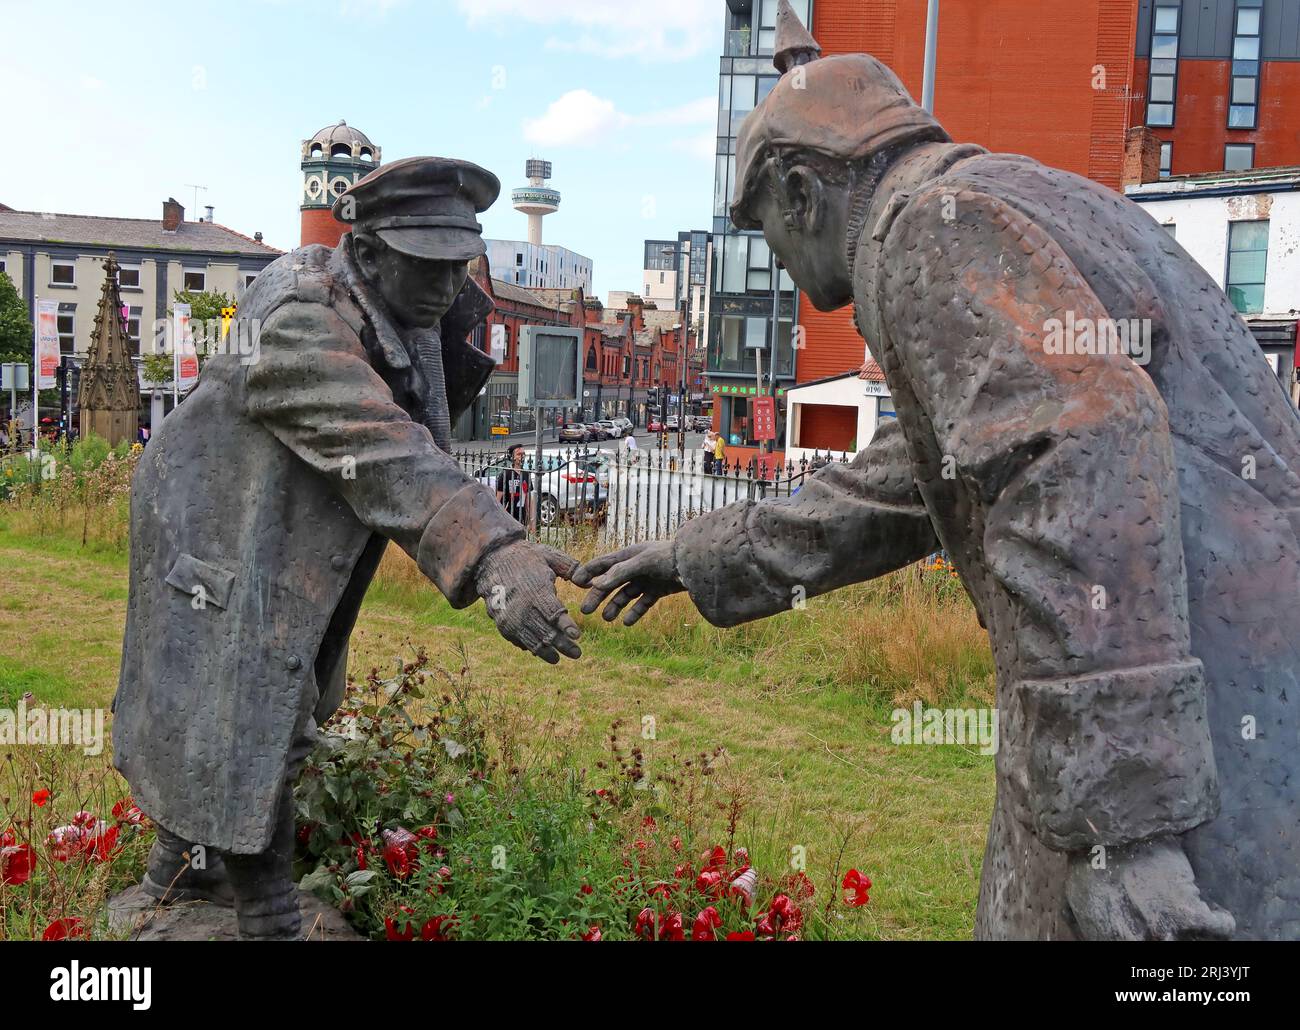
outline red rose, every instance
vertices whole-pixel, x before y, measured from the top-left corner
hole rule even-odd
[[[108,861],[115,856],[117,842],[119,834],[119,827],[115,825],[103,831],[83,839],[82,846],[83,855],[87,858],[93,858],[99,862]]]
[[[641,910],[637,917],[634,928],[634,934],[638,939],[649,940],[655,940],[655,933],[656,915],[652,908],[646,907]]]
[[[664,914],[660,921],[659,932],[659,939],[666,941],[685,941],[682,915],[678,912]]]
[[[868,891],[872,886],[872,881],[855,869],[851,869],[846,874],[842,882],[845,903],[851,906],[859,907],[868,903],[869,899]]]
[[[454,916],[446,915],[433,916],[422,926],[420,935],[422,941],[446,941],[451,940],[450,933],[455,930],[458,922]]]
[[[0,882],[7,886],[19,886],[29,880],[36,863],[35,853],[30,845],[23,843],[0,847]],[[7,834],[8,839],[14,839],[12,834]]]
[[[413,909],[402,905],[393,916],[385,918],[386,940],[391,941],[412,941],[415,934],[415,924],[405,917],[414,915]]]
[[[42,934],[42,941],[56,941],[74,938],[88,938],[88,933],[80,918],[71,917],[57,920],[47,926]]]
[[[691,937],[692,941],[716,941],[716,930],[722,927],[722,920],[716,908],[712,906],[708,906],[699,913],[693,923]]]
[[[112,808],[112,813],[117,822],[136,826],[141,825],[145,818],[144,814],[134,803],[133,798],[128,797],[114,804]]]

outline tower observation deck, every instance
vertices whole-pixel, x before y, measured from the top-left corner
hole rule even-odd
[[[528,243],[540,245],[542,242],[542,218],[558,209],[561,197],[559,191],[544,185],[552,176],[552,162],[530,158],[526,163],[526,173],[529,185],[512,190],[512,203],[514,208],[528,216]]]

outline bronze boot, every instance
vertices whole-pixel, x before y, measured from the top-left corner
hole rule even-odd
[[[196,868],[192,861],[197,856],[191,844],[159,825],[156,839],[149,856],[146,874],[141,885],[143,892],[165,904],[201,901],[224,907],[231,907],[234,903],[234,896],[223,861],[215,849],[205,849],[205,868]]]

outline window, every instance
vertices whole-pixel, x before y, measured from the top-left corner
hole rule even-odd
[[[1266,220],[1231,222],[1229,228],[1229,246],[1226,291],[1235,308],[1243,314],[1258,314],[1264,310],[1264,290],[1270,222]]]
[[[246,289],[252,285],[256,278],[258,273],[245,273],[244,278],[244,285]]]
[[[748,270],[746,284],[746,292],[769,292],[772,287],[771,262],[770,249],[764,237],[751,237],[749,243]]]
[[[143,310],[141,306],[129,306],[126,325],[126,334],[129,340],[134,346],[134,351],[138,355],[140,351],[140,323]]]
[[[6,264],[5,259],[0,259],[0,273],[7,273]]]
[[[75,350],[75,321],[76,303],[59,303],[57,318],[57,331],[59,339],[60,353],[65,354],[72,354]]]
[[[1181,4],[1162,2],[1155,7],[1153,19],[1146,123],[1150,126],[1170,127],[1174,124]]]
[[[1254,144],[1226,144],[1225,151],[1224,170],[1229,171],[1239,171],[1252,169],[1254,165]]]
[[[746,317],[745,322],[745,348],[752,350],[765,349],[767,342],[767,330],[768,322],[766,318],[760,317]]]
[[[1159,173],[1161,178],[1167,178],[1171,175],[1173,143],[1169,142],[1162,142],[1160,149],[1160,160]]]
[[[1231,90],[1227,124],[1230,129],[1252,129],[1257,128],[1258,95],[1261,48],[1260,32],[1263,0],[1238,0],[1235,10]]]
[[[75,265],[70,262],[51,262],[51,285],[71,286],[75,284]]]
[[[183,270],[183,290],[190,292],[202,292],[206,290],[206,271],[190,269]]]
[[[730,293],[744,293],[746,289],[746,278],[749,237],[738,235],[724,237],[723,260],[720,267],[721,275],[721,292]]]
[[[141,289],[141,284],[140,279],[141,271],[139,266],[119,265],[118,278],[118,284],[121,289]]]

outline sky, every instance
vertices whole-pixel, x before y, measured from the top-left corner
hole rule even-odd
[[[0,202],[16,209],[161,219],[161,201],[173,195],[194,219],[211,203],[217,222],[286,250],[298,245],[301,141],[342,118],[368,135],[388,161],[417,154],[465,158],[487,167],[502,180],[502,198],[480,218],[488,238],[526,239],[526,217],[509,207],[509,190],[525,184],[524,165],[529,156],[551,160],[561,209],[544,220],[544,239],[593,258],[595,294],[641,289],[642,242],[710,226],[722,5],[714,0],[344,0],[280,0],[65,2],[0,1],[0,23],[5,29],[0,78],[7,141],[18,152],[0,164]]]

